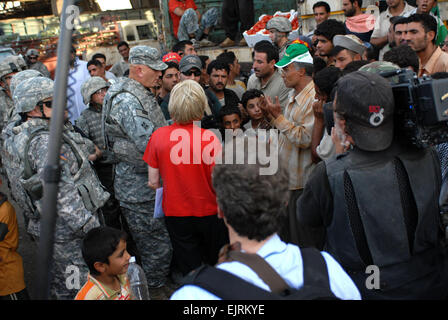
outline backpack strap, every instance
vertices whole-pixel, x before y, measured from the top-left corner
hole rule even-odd
[[[231,260],[237,261],[246,265],[254,271],[269,287],[272,292],[277,293],[281,293],[290,288],[289,287],[282,277],[274,270],[270,264],[257,254],[250,254],[239,251],[231,251],[227,254]]]
[[[303,268],[304,286],[315,287],[319,287],[326,290],[331,291],[326,262],[320,251],[315,248],[300,248],[301,253],[303,262]]]
[[[204,265],[191,272],[182,279],[183,284],[192,284],[202,288],[224,300],[273,300],[282,299],[280,295],[275,294],[258,287],[231,273],[211,266]]]
[[[24,158],[24,170],[23,177],[25,180],[28,179],[35,174],[34,170],[31,167],[28,155],[32,139],[36,136],[45,132],[47,132],[42,128],[37,130],[36,130],[31,133],[26,143],[23,156]]]

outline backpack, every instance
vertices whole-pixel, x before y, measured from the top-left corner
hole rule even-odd
[[[250,267],[270,288],[271,292],[265,290],[229,272],[210,266],[204,265],[194,270],[184,278],[183,283],[195,285],[204,289],[224,300],[340,300],[331,291],[326,263],[320,252],[314,248],[301,248],[303,263],[304,285],[298,289],[290,288],[277,272],[262,258],[256,254],[250,254],[234,251],[229,252],[230,261],[238,261]]]

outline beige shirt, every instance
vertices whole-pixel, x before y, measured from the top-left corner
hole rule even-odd
[[[386,9],[386,10],[381,13],[379,17],[376,21],[374,30],[371,36],[371,38],[380,38],[386,36],[388,33],[390,25],[390,18],[394,16],[390,13],[389,8]],[[415,7],[411,6],[405,1],[405,6],[402,12],[396,16],[403,16],[411,12],[416,9]]]
[[[294,91],[291,91],[289,98],[289,103],[282,114],[272,121],[272,125],[280,131],[279,142],[279,153],[287,163],[289,171],[289,189],[294,190],[303,189],[308,178],[314,166],[311,156],[311,139],[314,123],[314,115],[312,106],[315,101],[314,96],[315,96],[314,83],[311,81],[298,95],[294,96]]]
[[[429,75],[433,74],[437,72],[448,72],[448,53],[443,52],[440,47],[437,46],[436,50],[434,52],[428,61],[424,66],[420,62],[420,66],[418,76],[420,77],[423,75]]]
[[[285,86],[279,70],[276,70],[274,73],[264,86],[261,85],[261,80],[254,74],[251,75],[248,81],[247,90],[256,89],[261,90],[265,96],[269,96],[274,103],[275,101],[275,97],[278,96],[282,110],[283,111],[288,102],[289,97],[289,93],[293,90]]]

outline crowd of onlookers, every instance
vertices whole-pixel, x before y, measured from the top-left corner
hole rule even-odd
[[[122,59],[109,69],[105,54],[95,53],[88,62],[80,60],[72,46],[67,94],[68,117],[75,130],[96,144],[90,158],[102,184],[112,196],[103,210],[103,227],[90,229],[83,241],[82,254],[91,274],[76,299],[126,299],[130,297],[129,283],[122,276],[127,268],[131,252],[144,267],[149,261],[163,256],[151,257],[151,251],[169,237],[169,246],[163,254],[166,282],[162,281],[151,290],[152,299],[167,299],[176,290],[171,299],[211,299],[227,297],[224,289],[203,285],[199,277],[180,288],[180,279],[203,264],[215,265],[259,287],[276,292],[248,261],[230,252],[257,253],[275,269],[291,288],[300,289],[305,281],[302,272],[325,260],[327,277],[325,294],[342,299],[423,297],[402,292],[418,290],[428,275],[438,276],[439,270],[425,268],[419,254],[422,246],[438,268],[445,270],[445,263],[432,256],[432,239],[420,241],[417,225],[422,222],[414,216],[406,217],[408,211],[424,202],[421,194],[409,196],[416,179],[408,170],[415,159],[397,151],[395,164],[405,225],[400,229],[409,237],[416,231],[415,244],[409,239],[409,252],[393,250],[374,237],[379,228],[374,218],[359,213],[365,204],[357,188],[364,174],[355,175],[364,152],[383,154],[396,152],[389,128],[381,124],[389,121],[393,110],[393,97],[389,81],[377,74],[409,68],[419,77],[447,78],[448,73],[447,30],[438,15],[436,0],[417,0],[415,9],[404,0],[389,0],[387,9],[376,18],[362,11],[362,0],[342,0],[345,22],[331,19],[331,7],[323,0],[312,5],[317,27],[309,33],[291,40],[292,23],[284,17],[274,17],[266,25],[271,41],[259,41],[252,49],[252,65],[247,77],[243,76],[238,58],[230,47],[246,43],[238,34],[250,28],[253,22],[253,1],[224,1],[222,9],[226,38],[220,45],[224,50],[216,58],[198,54],[199,48],[214,45],[208,38],[217,22],[218,11],[214,9],[201,15],[193,1],[169,0],[169,9],[177,42],[169,52],[160,53],[156,49],[143,46],[130,47],[125,41],[116,45]],[[162,236],[147,241],[138,230],[161,221],[143,216],[154,214],[137,206],[154,206],[155,192],[143,200],[138,192],[122,199],[126,187],[122,176],[133,177],[136,185],[144,179],[146,188],[157,190],[163,187],[163,224],[156,232]],[[276,145],[279,161],[278,170],[269,175],[260,175],[259,171],[266,163],[248,161],[246,143],[260,140],[265,148]],[[357,269],[361,262],[384,266],[385,278],[392,281],[392,289],[386,293],[377,290],[372,294],[359,284],[366,282]],[[227,143],[245,150],[244,161],[231,164],[215,161],[220,152],[228,153]],[[120,139],[136,147],[128,156],[139,163],[120,159],[107,162],[119,153],[108,145],[113,136],[115,144]],[[333,202],[344,198],[334,190],[337,186],[349,189],[356,204],[345,199],[357,213],[344,218],[344,207]],[[426,283],[434,288],[433,298],[445,298],[447,293],[438,287],[446,282],[445,278],[430,278]],[[34,49],[27,52],[28,65],[48,77],[43,67],[36,62],[39,53]],[[350,159],[351,154],[357,161],[348,163],[341,176],[336,159]],[[385,238],[403,245],[402,239],[383,230]],[[310,258],[317,252],[302,250],[297,246],[329,251]],[[173,138],[180,129],[187,133],[187,140]],[[7,90],[5,77],[15,73],[2,74],[0,84]],[[197,131],[202,140],[197,150],[194,139]],[[350,106],[365,107],[367,111],[352,111]],[[212,273],[221,286],[225,288],[225,281]],[[343,244],[340,235],[348,235],[349,239]],[[345,256],[351,249],[360,255]],[[375,167],[380,177],[385,172]],[[102,288],[106,282],[114,287]],[[407,275],[400,278],[397,270]],[[244,22],[238,31],[238,21]],[[391,271],[387,267],[399,265]]]

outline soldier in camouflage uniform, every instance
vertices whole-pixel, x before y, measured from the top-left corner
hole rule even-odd
[[[11,156],[4,147],[8,139],[14,136],[12,129],[20,123],[21,117],[15,111],[14,107],[10,109],[10,114],[8,117],[8,121],[1,134],[0,143],[1,141],[0,149],[1,159],[6,175],[7,184],[11,194],[12,198],[20,208],[23,214],[25,222],[25,228],[27,230],[29,218],[32,214],[33,210],[32,204],[25,201],[25,192],[19,183],[9,183],[12,181],[18,181],[18,177],[15,175],[19,172],[18,167],[18,163],[11,160]],[[25,70],[15,74],[11,79],[10,86],[10,91],[12,96],[14,95],[14,91],[18,84],[25,80],[36,77],[42,77],[43,75],[39,72],[35,70]]]
[[[130,51],[130,71],[129,78],[121,78],[109,88],[103,103],[103,123],[107,149],[111,149],[118,160],[115,170],[115,196],[119,201],[140,255],[152,297],[163,292],[171,261],[172,249],[168,233],[163,218],[154,218],[155,192],[148,187],[148,169],[142,158],[151,135],[157,128],[167,125],[162,112],[149,88],[153,87],[161,75],[161,70],[168,68],[161,60],[158,50],[145,46],[135,46]]]
[[[73,299],[79,288],[71,287],[69,279],[71,268],[79,271],[80,283],[84,282],[87,278],[88,269],[83,260],[81,252],[81,242],[86,233],[93,228],[99,226],[99,222],[96,212],[109,199],[109,194],[102,188],[101,184],[87,158],[94,148],[93,143],[74,131],[72,126],[65,126],[62,135],[62,143],[60,157],[61,175],[57,203],[57,216],[54,237],[54,247],[52,277],[50,288],[51,297],[57,299]],[[25,80],[18,84],[14,91],[13,99],[17,113],[21,116],[21,120],[12,130],[13,136],[5,141],[5,147],[13,162],[18,164],[15,183],[20,183],[25,193],[23,201],[30,202],[34,209],[30,218],[27,231],[37,239],[40,235],[40,224],[42,212],[42,176],[47,157],[49,138],[49,124],[52,112],[51,103],[53,91],[53,80],[43,77],[37,77]]]
[[[79,118],[75,121],[75,126],[81,131],[83,135],[89,139],[98,147],[101,152],[101,156],[94,163],[94,167],[102,184],[111,195],[108,201],[102,209],[106,225],[114,228],[121,229],[121,214],[118,201],[114,197],[113,177],[114,166],[113,168],[114,160],[113,155],[106,150],[102,133],[101,120],[102,104],[109,85],[103,78],[95,76],[85,81],[81,88],[81,93],[83,97],[84,104],[88,106],[81,114]]]
[[[266,30],[268,30],[270,39],[279,51],[279,60],[281,60],[286,52],[287,47],[293,42],[288,39],[289,34],[292,30],[292,26],[290,21],[286,18],[282,17],[274,17],[267,22],[266,26]]]
[[[4,59],[0,64],[0,128],[0,132],[6,124],[8,120],[8,114],[10,114],[13,108],[13,104],[11,92],[10,87],[12,76],[21,71],[26,69],[19,60],[19,56],[12,56]],[[21,60],[23,61],[23,57]]]
[[[36,70],[43,74],[43,76],[50,78],[51,76],[49,71],[47,67],[40,61],[38,61],[39,55],[39,54],[38,50],[34,49],[29,49],[26,53],[26,60],[28,67],[28,69],[31,69]]]
[[[7,56],[0,64],[0,132],[2,132],[8,121],[9,116],[12,112],[13,108],[13,104],[11,92],[10,87],[11,80],[14,75],[19,72],[26,69],[26,64],[21,56]],[[6,173],[2,165],[0,168],[0,174],[6,177]],[[1,136],[0,138],[0,147],[3,143]]]

